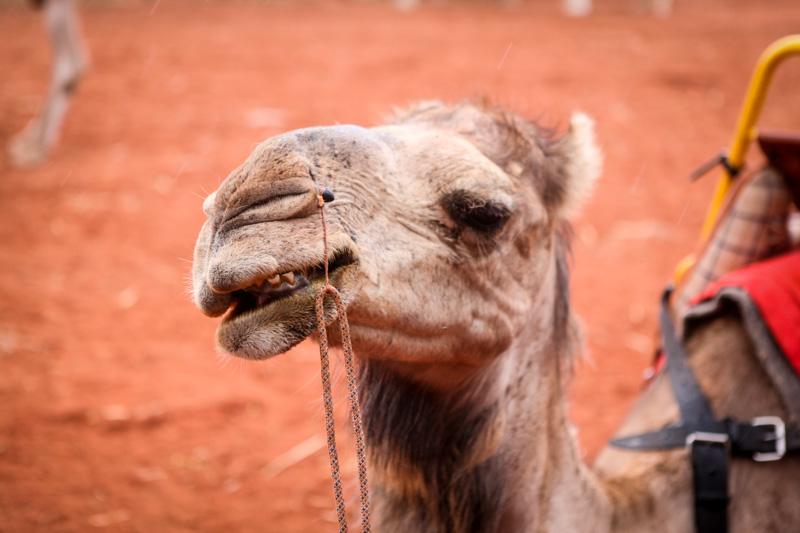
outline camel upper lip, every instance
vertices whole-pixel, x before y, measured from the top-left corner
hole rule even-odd
[[[290,297],[313,285],[315,281],[322,279],[325,275],[325,266],[324,261],[311,266],[301,266],[282,272],[257,278],[248,287],[231,292],[232,302],[231,310],[226,319],[231,319],[253,309],[266,306],[278,300]],[[355,254],[350,249],[336,250],[328,263],[328,270],[329,276],[341,268],[357,263]]]

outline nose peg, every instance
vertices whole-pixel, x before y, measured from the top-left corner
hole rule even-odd
[[[335,198],[334,194],[332,190],[328,188],[318,188],[318,206],[321,207],[326,203],[332,202]]]

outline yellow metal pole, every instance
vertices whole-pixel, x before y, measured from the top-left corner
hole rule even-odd
[[[800,55],[800,35],[790,35],[776,41],[763,52],[757,63],[744,100],[727,156],[730,168],[741,169],[750,143],[757,135],[755,124],[761,110],[772,75],[779,64],[785,59],[793,55]],[[735,177],[726,167],[716,186],[701,232],[701,242],[705,242],[711,234],[720,209]],[[674,282],[678,283],[695,262],[695,256],[691,254],[679,262],[673,276]]]
[[[771,78],[777,66],[785,59],[790,56],[800,54],[800,35],[791,35],[778,40],[765,50],[757,64],[751,80],[734,133],[727,156],[732,168],[742,168],[749,144],[757,135],[755,124],[761,110]],[[718,212],[729,189],[734,176],[726,169],[717,184],[701,234],[701,240],[706,240],[712,231]]]

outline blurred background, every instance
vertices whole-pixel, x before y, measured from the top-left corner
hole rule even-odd
[[[17,169],[2,149],[0,163],[0,531],[7,532],[311,532],[336,530],[323,425],[316,347],[305,343],[285,356],[258,365],[218,356],[212,343],[216,322],[196,311],[186,290],[194,241],[204,219],[201,202],[263,139],[292,128],[340,123],[378,124],[395,109],[419,100],[456,101],[484,97],[563,132],[571,112],[581,109],[594,117],[607,164],[595,196],[574,225],[573,299],[584,323],[588,356],[578,364],[570,402],[582,449],[590,462],[630,406],[652,357],[658,296],[680,258],[694,249],[718,170],[690,186],[687,175],[728,144],[753,66],[764,48],[781,36],[800,32],[798,0],[674,0],[669,12],[629,0],[600,0],[586,17],[567,17],[558,0],[280,1],[88,0],[76,3],[91,66],[78,88],[55,148],[43,164]],[[1,0],[0,5],[0,142],[3,148],[36,112],[47,89],[51,60],[41,12],[21,1]],[[792,59],[777,72],[760,124],[773,128],[800,129],[800,61]],[[354,485],[353,455],[342,452],[349,485]],[[340,435],[346,435],[344,409],[339,404]],[[758,153],[751,149],[751,168],[758,166]]]

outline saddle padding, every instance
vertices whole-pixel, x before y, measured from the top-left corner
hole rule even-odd
[[[757,357],[776,388],[779,396],[795,422],[800,422],[800,333],[800,250],[795,250],[769,260],[760,262],[730,273],[710,285],[695,299],[684,318],[684,337],[690,336],[693,329],[701,322],[712,318],[733,308],[739,312],[746,330],[755,348]]]

